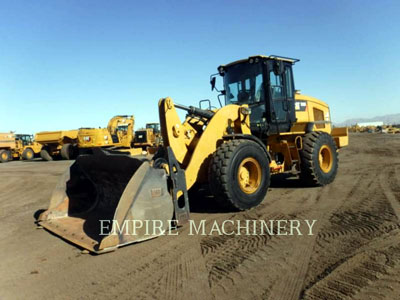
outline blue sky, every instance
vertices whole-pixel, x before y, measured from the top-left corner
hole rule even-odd
[[[216,105],[216,93],[210,91],[209,78],[219,65],[256,54],[275,54],[302,59],[294,68],[296,88],[307,94],[322,99],[330,104],[333,121],[340,122],[353,117],[367,117],[400,112],[399,98],[400,90],[400,63],[398,57],[400,53],[400,1],[274,1],[91,1],[79,0],[0,1],[0,131],[15,130],[20,133],[32,133],[44,130],[75,129],[81,127],[105,127],[109,119],[116,114],[135,114],[137,128],[158,119],[158,98],[170,96],[178,103],[197,105],[200,99],[210,98]]]

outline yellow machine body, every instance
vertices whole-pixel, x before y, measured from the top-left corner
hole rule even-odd
[[[162,141],[160,131],[160,127],[159,123],[147,123],[145,128],[141,128],[136,131],[135,132],[134,146],[137,147],[142,147],[144,151],[145,150],[149,148],[156,148],[162,144]]]
[[[197,182],[205,182],[207,178],[208,159],[210,155],[216,151],[218,145],[223,142],[223,137],[231,130],[236,133],[247,134],[251,134],[249,123],[249,114],[242,114],[249,111],[246,106],[231,105],[225,106],[215,112],[214,116],[206,126],[205,121],[196,117],[187,117],[182,124],[171,98],[166,98],[159,101],[159,111],[161,126],[161,131],[163,139],[164,147],[171,147],[177,160],[185,171],[187,189],[189,189]]]
[[[62,147],[67,144],[76,144],[78,139],[77,140],[78,134],[78,130],[61,130],[59,131],[46,131],[40,132],[35,134],[35,142],[36,142],[42,145],[41,154],[43,158],[43,152],[50,156],[49,161],[53,157],[60,156]]]
[[[16,147],[15,138],[15,134],[11,132],[9,133],[0,133],[0,149],[15,149]]]
[[[42,145],[34,141],[32,135],[26,134],[2,133],[0,133],[0,162],[6,162],[13,159],[31,160],[41,152]]]
[[[296,121],[289,132],[283,132],[278,135],[272,135],[268,140],[268,149],[274,153],[282,153],[284,156],[284,160],[283,164],[277,164],[273,159],[271,163],[271,173],[279,173],[292,170],[294,163],[300,162],[299,150],[302,150],[302,137],[307,132],[314,131],[325,132],[332,136],[336,144],[337,149],[347,146],[349,142],[348,129],[347,127],[342,127],[332,128],[329,106],[324,102],[316,98],[302,94],[296,93],[295,97]]]
[[[249,110],[247,106],[227,105],[217,111],[205,129],[203,121],[195,117],[187,117],[185,121],[181,123],[172,101],[169,97],[159,102],[161,124],[164,147],[170,146],[173,150],[177,159],[185,170],[186,180],[186,185],[188,189],[196,182],[207,182],[208,157],[216,151],[217,146],[223,142],[223,137],[231,133],[252,135],[249,124]],[[279,164],[272,158],[270,168],[270,173],[279,173],[291,170],[299,158],[299,151],[302,147],[302,136],[307,132],[309,124],[313,124],[312,131],[319,131],[329,133],[334,139],[337,149],[347,146],[349,142],[347,127],[337,128],[332,128],[330,121],[330,115],[329,106],[324,102],[313,97],[297,94],[296,100],[303,108],[296,111],[297,121],[289,132],[271,136],[268,141],[267,148],[271,153],[271,158],[276,153],[282,153],[285,159],[283,163]]]
[[[79,129],[78,134],[78,148],[112,147],[131,148],[134,136],[134,118],[131,114],[131,116],[114,116],[109,122],[107,128],[83,128]]]
[[[289,130],[271,134],[266,130],[266,138],[256,136],[252,116],[252,107],[258,103],[240,104],[227,104],[218,109],[207,110],[175,104],[171,98],[163,98],[158,103],[161,133],[163,144],[151,160],[147,157],[136,158],[120,152],[114,153],[97,148],[92,155],[81,155],[66,173],[54,191],[48,210],[41,214],[38,221],[45,228],[82,247],[96,253],[111,251],[122,245],[152,238],[163,233],[172,226],[168,221],[174,218],[174,224],[184,224],[189,218],[188,191],[197,183],[209,184],[216,200],[232,208],[242,210],[258,205],[265,197],[269,186],[269,174],[289,172],[306,176],[310,180],[322,185],[332,182],[337,171],[337,150],[348,145],[348,128],[332,128],[329,107],[323,101],[307,96],[293,93],[293,101],[295,122],[291,121]],[[244,69],[243,74],[254,74],[248,71],[254,62],[278,74],[283,74],[285,66],[290,66],[296,61],[284,58],[256,56],[249,59],[249,66]],[[127,223],[142,224],[133,235],[121,229]],[[187,116],[182,123],[176,109],[187,110]],[[248,85],[242,79],[238,86],[254,88],[254,82]],[[108,234],[102,234],[104,220],[108,223],[106,227]],[[235,99],[235,95],[228,93],[227,100]],[[315,177],[317,171],[326,177]],[[242,72],[238,72],[230,77],[234,79]],[[220,74],[224,75],[224,70],[219,69]],[[236,66],[235,63],[223,67]],[[154,231],[158,226],[159,232]],[[160,221],[159,226],[154,223]]]
[[[385,126],[387,127],[383,129],[384,131],[385,132],[389,134],[399,134],[400,132],[400,128],[395,127],[391,126]]]

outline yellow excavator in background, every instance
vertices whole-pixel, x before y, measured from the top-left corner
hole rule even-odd
[[[114,150],[129,149],[133,148],[135,135],[134,132],[134,115],[117,115],[110,119],[106,128],[81,128],[78,132],[78,141],[77,145],[70,145],[68,149],[66,149],[64,156],[69,158],[75,158],[79,152],[79,154],[90,154],[94,148],[105,148]],[[141,154],[142,150],[138,149],[137,154]],[[137,153],[130,153],[135,154]]]
[[[130,149],[133,147],[134,133],[134,117],[131,115],[118,115],[110,119],[107,128],[80,128],[79,130],[57,131],[52,131],[40,132],[36,134],[35,138],[43,147],[40,153],[42,159],[49,161],[55,158],[61,158],[66,160],[75,159],[81,153],[86,154],[90,154],[93,148],[124,149]],[[128,150],[132,154],[141,154],[142,150]]]
[[[160,235],[170,228],[172,219],[175,225],[183,225],[189,218],[188,190],[196,183],[208,183],[217,203],[231,210],[244,210],[257,206],[267,195],[271,175],[287,172],[297,174],[306,185],[327,185],[335,179],[338,167],[338,149],[348,145],[348,128],[332,128],[329,106],[321,100],[296,93],[293,80],[292,67],[298,60],[284,57],[259,55],[220,66],[216,75],[222,77],[225,88],[219,92],[225,99],[225,104],[219,109],[206,110],[191,106],[187,107],[173,102],[171,98],[160,99],[158,106],[163,145],[151,160],[144,158],[137,158],[95,149],[93,155],[80,156],[64,176],[52,195],[49,208],[39,216],[38,223],[50,231],[84,248],[96,253],[111,251],[122,245],[144,240]],[[179,119],[176,109],[183,109],[188,113],[184,122]],[[215,88],[216,76],[211,76],[211,86]]]

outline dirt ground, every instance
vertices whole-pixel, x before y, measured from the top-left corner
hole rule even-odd
[[[233,220],[315,220],[314,235],[291,236],[265,235],[188,235],[188,227],[180,228],[178,236],[166,236],[121,248],[114,252],[101,255],[82,254],[80,249],[41,229],[37,229],[34,223],[36,212],[47,207],[51,193],[60,176],[72,162],[14,162],[0,165],[0,299],[231,299],[400,299],[400,135],[366,134],[351,134],[349,147],[340,152],[340,168],[335,182],[323,188],[304,188],[294,179],[278,177],[274,179],[267,197],[261,205],[246,212],[226,213],[216,210],[210,198],[204,198],[201,193],[191,202],[192,212],[191,216],[196,222],[205,219],[209,228],[214,221]]]

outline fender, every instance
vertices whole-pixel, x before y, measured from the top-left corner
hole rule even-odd
[[[227,135],[223,136],[224,141],[225,140],[244,139],[253,141],[257,143],[264,151],[268,158],[271,164],[272,158],[265,145],[258,137],[252,135],[246,134],[229,134],[231,135]]]

